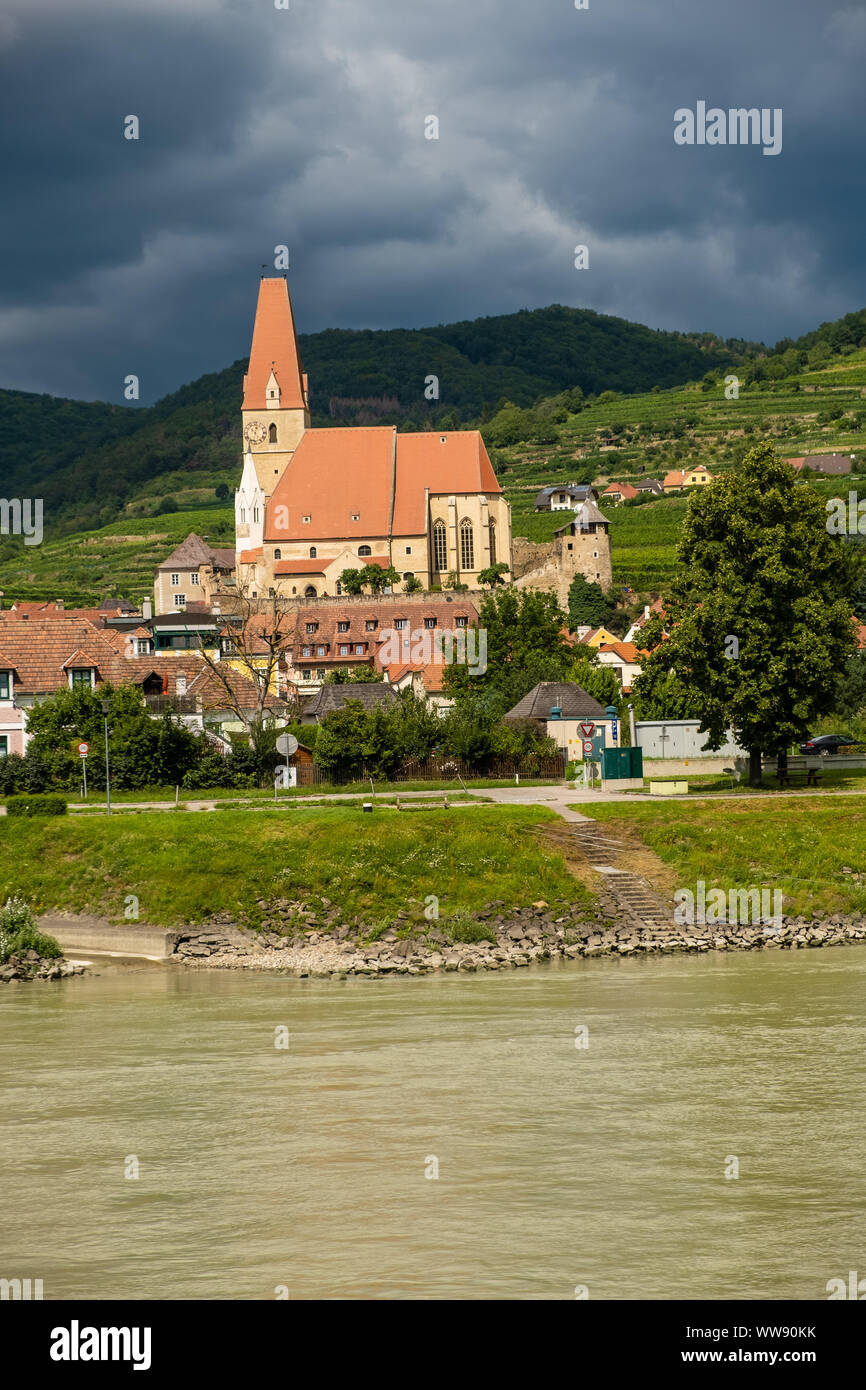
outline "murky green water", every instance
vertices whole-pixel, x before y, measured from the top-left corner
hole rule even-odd
[[[110,966],[100,978],[2,989],[0,996],[0,1182],[3,1193],[0,1276],[43,1278],[46,1298],[270,1299],[281,1284],[296,1298],[573,1298],[575,1285],[587,1285],[591,1298],[826,1298],[827,1279],[866,1269],[864,1197],[866,949],[576,964],[498,975],[343,983]],[[290,1029],[289,1050],[273,1046],[278,1026]],[[588,1049],[575,1048],[575,1027],[589,1026]],[[729,1155],[739,1158],[739,1179],[725,1179]],[[126,1159],[136,1156],[139,1179],[125,1178]]]

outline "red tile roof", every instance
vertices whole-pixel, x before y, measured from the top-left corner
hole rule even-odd
[[[21,694],[49,694],[68,685],[68,669],[74,665],[97,667],[98,680],[119,683],[129,680],[128,664],[115,648],[91,622],[74,616],[57,614],[49,618],[28,618],[2,613],[0,617],[0,643],[7,662],[18,671],[17,686]]]
[[[400,434],[390,427],[361,427],[357,428],[325,428],[306,431],[266,507],[264,537],[271,542],[317,538],[362,539],[388,536],[413,536],[427,533],[425,489],[434,494],[470,494],[502,492],[478,431]]]
[[[266,410],[266,388],[272,369],[280,389],[280,408],[304,408],[303,373],[287,282],[281,278],[261,279],[248,369],[243,382],[243,410]]]
[[[274,563],[274,575],[284,574],[311,575],[323,575],[327,566],[326,562],[313,559],[301,559],[291,560],[279,560]]]
[[[637,488],[628,483],[612,483],[602,492],[602,497],[616,494],[620,495],[625,499],[631,499],[639,495]]]

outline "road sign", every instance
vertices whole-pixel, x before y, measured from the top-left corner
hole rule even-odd
[[[584,754],[591,755],[594,747],[592,739],[591,738],[583,740],[583,750]]]
[[[81,741],[77,745],[77,751],[82,758],[86,757],[89,752],[89,743]]]
[[[298,749],[298,740],[294,735],[288,734],[281,734],[276,741],[276,749],[279,754],[287,758],[293,755]]]
[[[592,722],[586,722],[579,725],[581,733],[584,739],[591,739],[592,736],[595,730],[595,724]]]
[[[618,741],[618,723],[617,719],[613,718],[611,720],[611,733],[612,741],[615,745]]]

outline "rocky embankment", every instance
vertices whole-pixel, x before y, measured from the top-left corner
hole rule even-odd
[[[61,958],[47,958],[40,956],[34,949],[10,955],[0,967],[0,982],[6,983],[11,981],[56,980],[85,973],[85,966],[78,964],[74,964]]]
[[[740,949],[799,949],[836,946],[866,940],[866,917],[836,914],[825,920],[801,917],[784,918],[781,926],[681,926],[647,923],[623,912],[613,899],[602,893],[591,908],[559,899],[552,903],[540,900],[522,909],[506,909],[501,902],[491,902],[473,920],[490,935],[490,940],[454,940],[445,917],[442,922],[418,921],[416,912],[404,910],[389,929],[381,932],[357,919],[346,924],[339,909],[325,897],[314,904],[284,901],[259,903],[265,918],[257,931],[243,928],[226,915],[215,917],[204,928],[178,932],[174,959],[194,968],[276,969],[302,977],[416,975],[442,970],[467,972],[525,967],[540,961],[605,956],[649,956],[666,953]]]

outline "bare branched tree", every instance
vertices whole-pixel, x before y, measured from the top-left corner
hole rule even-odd
[[[253,748],[258,748],[261,736],[270,718],[279,711],[288,717],[298,713],[300,706],[294,686],[280,681],[281,668],[288,665],[287,658],[295,641],[296,613],[282,609],[277,598],[264,601],[239,588],[231,613],[223,616],[216,657],[202,648],[198,654],[220,690],[220,697],[247,731]],[[255,701],[250,703],[248,681],[255,691]]]

